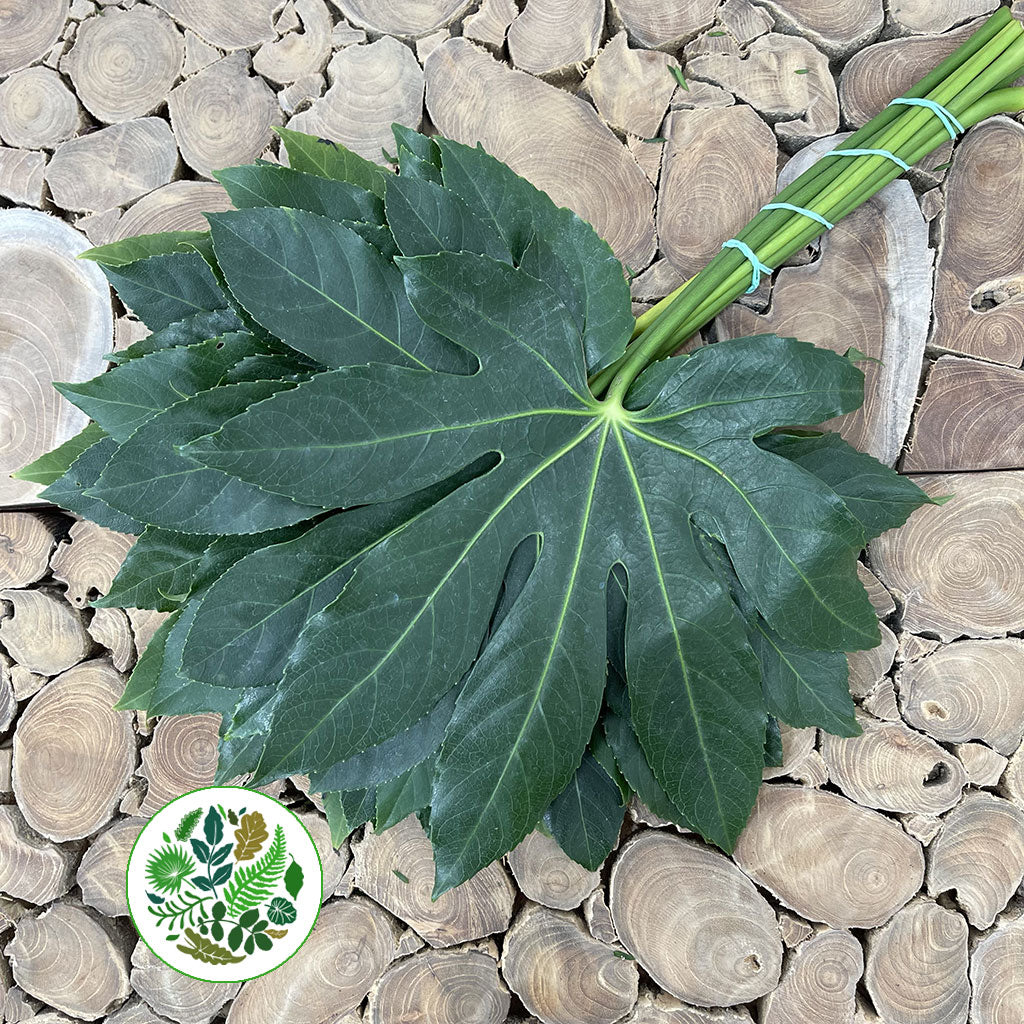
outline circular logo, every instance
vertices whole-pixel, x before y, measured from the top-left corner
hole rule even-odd
[[[167,965],[196,979],[214,982],[241,982],[265,974],[288,960],[307,938],[319,913],[322,895],[322,869],[319,855],[308,831],[293,813],[277,801],[255,791],[227,786],[198,789],[166,804],[144,827],[132,848],[127,867],[127,898],[132,920],[149,949]]]

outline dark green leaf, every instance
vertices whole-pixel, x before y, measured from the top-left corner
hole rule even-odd
[[[148,354],[177,346],[191,345],[242,329],[244,325],[235,312],[229,308],[222,308],[208,312],[198,313],[164,327],[132,344],[128,348],[110,353],[107,358],[117,366]]]
[[[147,711],[161,673],[168,636],[180,613],[175,612],[160,625],[139,657],[123,693],[115,707],[116,710],[135,709]]]
[[[392,125],[392,129],[398,149],[398,158],[400,174],[407,178],[413,177],[441,184],[441,157],[439,148],[434,140],[397,123]]]
[[[105,436],[104,431],[96,424],[90,423],[75,436],[31,463],[11,474],[12,478],[49,486],[66,474],[76,459]]]
[[[262,931],[260,931],[252,936],[254,942],[257,947],[264,951],[268,951],[272,948],[273,942],[269,935]]]
[[[778,767],[782,766],[784,759],[784,753],[780,727],[777,719],[773,716],[769,716],[767,722],[765,744],[765,766]]]
[[[274,130],[281,136],[287,153],[290,166],[296,170],[354,184],[383,198],[387,178],[391,175],[384,168],[359,156],[338,143],[279,127]]]
[[[304,878],[302,868],[294,859],[285,872],[284,881],[285,889],[294,901],[303,886]],[[284,923],[279,920],[274,923]]]
[[[220,843],[223,837],[223,819],[216,809],[211,807],[206,816],[204,822],[204,832],[208,844],[213,847]]]
[[[166,232],[136,236],[86,250],[80,257],[99,263],[103,267],[119,268],[155,256],[182,252],[182,244],[192,242],[204,235],[203,231],[171,231]]]
[[[240,925],[244,928],[250,928],[257,920],[259,916],[259,912],[258,908],[252,908],[242,913],[238,919]]]
[[[339,846],[349,834],[372,817],[375,805],[375,787],[364,790],[323,793],[323,800],[326,814],[331,832],[332,845]]]
[[[431,787],[433,775],[433,763],[425,760],[394,779],[377,785],[376,793],[375,828],[379,830],[390,828],[411,814],[419,811],[429,805],[431,797]]]
[[[617,784],[605,771],[591,753],[587,752],[568,786],[554,800],[545,815],[545,821],[562,850],[589,870],[597,870],[616,845],[623,820],[623,809]]]
[[[221,866],[212,876],[212,881],[215,886],[221,885],[229,879],[232,873],[234,865],[230,862]]]

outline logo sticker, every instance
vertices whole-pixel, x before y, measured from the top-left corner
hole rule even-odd
[[[265,974],[288,960],[308,937],[319,913],[322,894],[322,866],[310,834],[291,810],[261,793],[236,787],[211,787],[191,792],[165,805],[145,826],[133,846],[127,866],[127,899],[135,927],[152,952],[171,968],[197,979],[214,982],[240,982]]]

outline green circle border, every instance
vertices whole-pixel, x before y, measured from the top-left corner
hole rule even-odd
[[[257,793],[261,797],[276,803],[280,808],[293,817],[298,825],[308,836],[316,856],[321,875],[321,892],[315,915],[309,929],[296,948],[290,955],[270,969],[248,978],[231,981],[214,981],[189,974],[172,965],[159,954],[149,942],[138,925],[128,897],[128,871],[138,843],[146,829],[152,823],[153,817],[143,827],[133,844],[125,867],[125,896],[131,922],[141,940],[159,961],[170,969],[183,976],[208,984],[244,984],[272,973],[291,960],[307,942],[319,917],[323,904],[323,862],[309,829],[303,824],[296,813],[276,798],[243,786],[214,785],[195,789],[174,798],[154,813],[153,818],[174,803],[198,793],[214,790],[233,789],[248,793]]]

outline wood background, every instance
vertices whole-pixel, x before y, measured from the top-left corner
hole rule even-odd
[[[870,354],[867,406],[838,425],[848,437],[952,501],[920,512],[866,554],[864,572],[880,617],[881,647],[850,658],[865,733],[846,741],[802,730],[785,733],[786,765],[773,770],[733,859],[631,807],[619,849],[599,873],[581,871],[536,833],[506,859],[433,905],[430,851],[416,821],[330,849],[324,820],[300,778],[272,788],[304,813],[327,863],[327,902],[313,938],[284,969],[241,987],[199,984],[160,965],[135,938],[123,900],[123,863],[142,822],[173,796],[211,781],[217,722],[212,715],[144,721],[110,707],[160,615],[136,610],[90,610],[133,540],[44,511],[0,511],[0,1016],[9,1021],[325,1024],[491,1024],[534,1017],[550,1024],[869,1024],[1019,1024],[1024,1018],[1024,519],[1024,125],[1000,116],[930,157],[718,320],[717,337],[774,329],[843,351],[852,345]],[[157,230],[204,227],[201,213],[228,205],[210,169],[275,154],[271,125],[289,123],[381,160],[392,119],[483,145],[598,226],[631,270],[638,309],[693,273],[775,190],[838,132],[860,125],[963,39],[993,0],[717,0],[427,0],[0,0],[0,197],[0,248],[0,461],[8,472],[76,427],[47,382],[93,376],[110,341],[122,347],[145,332],[73,258],[84,246]],[[25,502],[34,493],[3,482],[0,503]],[[682,66],[689,88],[678,88],[668,69]]]

